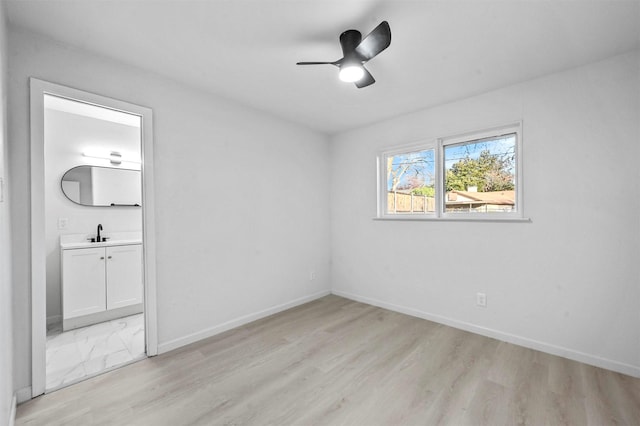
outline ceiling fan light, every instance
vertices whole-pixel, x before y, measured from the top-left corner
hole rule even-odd
[[[354,82],[358,81],[363,78],[364,74],[364,69],[359,65],[348,65],[340,67],[339,77],[341,81],[348,82]]]

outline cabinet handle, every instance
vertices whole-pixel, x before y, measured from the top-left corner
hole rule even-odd
[[[104,260],[104,257],[100,257],[100,260]]]
[[[112,259],[112,256],[108,256],[108,259]]]

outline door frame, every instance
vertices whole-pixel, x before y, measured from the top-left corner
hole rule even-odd
[[[143,260],[145,339],[147,357],[157,355],[158,351],[157,326],[157,309],[155,245],[153,138],[152,109],[42,80],[31,77],[29,81],[30,85],[30,221],[31,282],[32,382],[31,391],[33,397],[44,394],[46,386],[46,250],[42,240],[45,233],[44,168],[44,95],[48,94],[136,115],[141,118],[142,188],[142,210]]]

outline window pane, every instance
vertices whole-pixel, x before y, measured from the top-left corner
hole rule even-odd
[[[444,146],[445,203],[445,212],[475,212],[484,213],[516,211],[516,168],[516,133],[484,139]]]
[[[386,203],[386,214],[420,214],[435,212],[435,153],[433,149],[390,155],[386,157],[387,198]]]

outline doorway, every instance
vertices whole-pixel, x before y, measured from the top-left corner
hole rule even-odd
[[[32,78],[31,84],[31,225],[32,297],[32,396],[57,389],[141,358],[157,354],[155,286],[155,253],[153,205],[152,111],[147,108]]]

